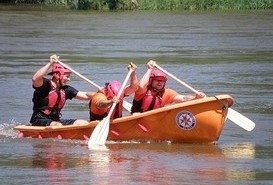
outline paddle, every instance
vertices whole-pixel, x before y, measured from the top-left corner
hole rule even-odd
[[[92,85],[99,89],[103,88],[101,87],[95,83],[85,77],[76,71],[72,69],[72,68],[67,65],[66,65],[60,61],[58,59],[58,63],[72,72],[78,76]],[[131,107],[129,102],[124,101],[123,103],[123,107],[129,112],[131,112]]]
[[[230,108],[229,108],[227,116],[228,120],[229,119],[236,124],[242,128],[248,131],[252,131],[254,129],[255,125],[255,123],[243,115],[236,111]],[[182,85],[190,90],[196,94],[199,94],[199,92],[193,88],[177,78],[173,75],[156,64],[155,63],[155,67],[156,67],[178,82]]]
[[[115,101],[112,105],[108,114],[102,121],[100,121],[93,131],[89,139],[88,145],[90,149],[91,147],[92,149],[92,145],[104,145],[106,142],[107,137],[109,132],[110,120],[112,114],[115,108],[117,103]],[[132,69],[130,69],[121,87],[117,96],[119,98],[124,90],[125,86],[127,83],[132,72]]]
[[[72,72],[78,76],[92,85],[99,89],[101,89],[101,87],[95,83],[85,77],[76,71],[72,69],[72,68],[58,60],[58,63]]]

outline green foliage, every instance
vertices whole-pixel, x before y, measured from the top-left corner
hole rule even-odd
[[[77,9],[88,10],[90,9],[95,10],[119,10],[123,9],[126,10],[131,9],[130,6],[130,4],[131,0],[78,0],[78,4]]]
[[[143,10],[230,10],[253,9],[273,9],[273,0],[0,0],[0,3],[13,3],[38,4],[53,5],[85,10],[124,10],[136,9]]]
[[[87,10],[91,9],[95,10],[99,10],[102,9],[103,3],[102,1],[96,0],[79,0],[78,3],[78,9]]]
[[[140,9],[147,10],[219,10],[238,9],[272,9],[273,7],[273,0],[138,0],[139,6]]]

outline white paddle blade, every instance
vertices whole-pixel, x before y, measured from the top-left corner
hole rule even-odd
[[[230,108],[228,110],[227,118],[229,119],[236,124],[244,129],[248,131],[252,131],[254,129],[255,125],[255,123],[249,119],[238,112]]]
[[[90,150],[103,151],[109,151],[109,149],[105,146],[107,145],[88,145],[88,147]]]
[[[132,104],[126,101],[123,101],[123,106],[128,112],[132,112],[131,111]]]
[[[110,124],[110,118],[117,104],[118,103],[114,102],[111,107],[110,111],[108,112],[108,116],[101,121],[99,123],[94,130],[91,135],[88,144],[88,146],[97,145],[104,145],[106,142],[108,136]],[[119,91],[117,96],[119,99],[121,95],[125,87],[125,86],[129,79],[132,72],[133,72],[132,69],[130,69]]]
[[[92,145],[104,145],[107,139],[109,130],[110,119],[107,118],[109,117],[105,117],[104,119],[100,121],[93,131],[88,142],[88,147],[91,148],[92,148]]]

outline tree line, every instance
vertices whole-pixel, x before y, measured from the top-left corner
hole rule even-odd
[[[89,10],[248,10],[269,9],[273,9],[273,0],[0,0],[0,3],[17,4],[37,4],[45,6],[58,6],[70,9]]]

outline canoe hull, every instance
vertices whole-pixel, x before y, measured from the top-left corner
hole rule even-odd
[[[156,142],[168,141],[180,143],[214,143],[219,139],[226,120],[228,108],[232,106],[234,101],[232,97],[228,95],[220,95],[216,97],[210,97],[177,104],[154,110],[139,114],[124,117],[113,120],[110,124],[109,134],[107,140],[112,141],[134,141],[145,142],[149,141]],[[19,131],[18,137],[47,138],[72,139],[87,140],[90,136],[93,130],[98,123],[98,121],[94,121],[87,125],[83,125],[79,126],[73,125],[59,127],[55,126],[42,127],[21,125],[14,127],[14,129]]]

